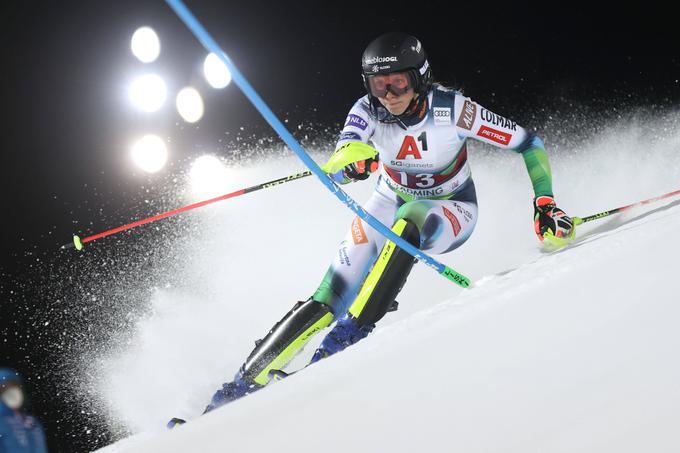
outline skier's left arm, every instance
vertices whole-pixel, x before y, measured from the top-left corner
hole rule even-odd
[[[534,193],[533,205],[534,209],[534,220],[535,232],[542,242],[548,233],[556,237],[571,237],[573,230],[573,221],[556,205],[553,192],[551,169],[548,156],[543,142],[535,133],[522,127],[515,122],[492,112],[469,99],[459,95],[456,100],[456,124],[458,134],[462,137],[473,138],[500,148],[511,150],[522,155],[531,181]]]
[[[328,162],[321,167],[323,171],[332,176],[335,181],[341,184],[345,184],[354,181],[367,179],[378,167],[378,152],[368,144],[374,132],[377,121],[371,112],[368,97],[364,96],[355,103],[346,117],[345,124],[341,133],[334,152]]]

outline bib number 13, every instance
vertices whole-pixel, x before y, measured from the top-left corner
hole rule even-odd
[[[427,188],[432,187],[435,183],[434,175],[432,174],[425,173],[413,175],[410,175],[405,172],[399,172],[400,178],[400,183],[402,186],[411,187],[414,185],[419,188]]]

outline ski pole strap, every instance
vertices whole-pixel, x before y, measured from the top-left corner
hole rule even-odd
[[[363,209],[360,205],[339,188],[306,152],[271,110],[223,50],[181,0],[166,0],[167,3],[208,51],[218,56],[231,72],[232,79],[254,106],[288,146],[334,195],[361,218],[382,235],[393,242],[412,256],[428,265],[447,278],[465,288],[470,287],[470,279],[452,270],[447,271],[447,267],[402,239]]]

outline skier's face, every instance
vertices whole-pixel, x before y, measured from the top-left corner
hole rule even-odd
[[[400,115],[404,113],[409,105],[414,96],[413,90],[410,87],[407,92],[399,96],[394,95],[389,91],[386,96],[382,98],[378,98],[381,104],[393,115]]]
[[[404,113],[414,96],[411,79],[407,72],[402,72],[385,75],[372,76],[368,78],[369,86],[372,94],[378,98],[380,103],[393,115],[399,115]]]
[[[24,395],[22,390],[20,386],[13,383],[1,387],[0,392],[0,399],[5,405],[11,409],[15,410],[19,410],[23,405],[24,399]]]

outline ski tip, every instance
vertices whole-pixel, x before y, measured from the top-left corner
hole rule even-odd
[[[166,426],[168,429],[172,429],[178,426],[182,425],[186,423],[186,421],[180,418],[172,418],[166,425]]]

